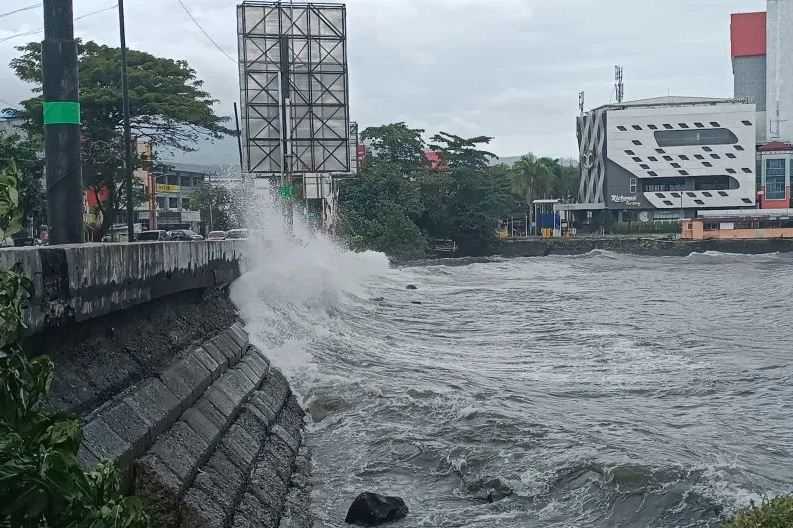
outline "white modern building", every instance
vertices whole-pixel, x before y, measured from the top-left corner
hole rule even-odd
[[[581,175],[579,191],[579,209],[616,211],[622,221],[680,218],[695,209],[753,207],[756,201],[755,121],[756,106],[739,100],[683,97],[662,97],[601,106],[578,118]]]

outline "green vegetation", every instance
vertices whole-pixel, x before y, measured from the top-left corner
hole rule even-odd
[[[233,132],[222,124],[227,120],[214,114],[213,106],[216,101],[203,88],[203,83],[186,61],[161,58],[131,49],[128,54],[131,128],[133,137],[156,146],[188,151],[201,139],[218,138]],[[120,212],[126,209],[127,199],[122,167],[124,147],[121,90],[121,50],[91,42],[79,42],[78,50],[83,148],[83,180],[87,188],[96,190],[106,189],[110,192],[107,202],[99,205],[102,221],[97,237],[103,236],[115,222]],[[18,78],[34,85],[34,93],[41,93],[41,43],[31,43],[18,49],[22,54],[11,61],[11,66]],[[27,129],[32,137],[40,137],[43,129],[41,95],[22,102]],[[139,187],[131,198],[136,205],[145,199]]]
[[[433,239],[455,240],[464,255],[485,255],[496,240],[496,229],[500,220],[514,213],[521,216],[529,213],[528,202],[539,197],[572,195],[577,184],[576,169],[563,168],[557,160],[527,156],[513,168],[492,164],[495,155],[481,148],[493,139],[485,136],[466,138],[443,132],[432,137],[428,146],[421,137],[425,130],[409,128],[404,122],[365,129],[361,138],[370,145],[367,161],[358,178],[345,184],[340,191],[340,231],[354,249],[371,249],[399,257],[420,257],[426,255]],[[428,149],[438,154],[439,159],[434,166],[426,159],[423,151]]]
[[[13,208],[17,213],[22,225],[30,221],[34,227],[46,223],[46,202],[42,182],[43,175],[44,161],[37,156],[39,149],[38,144],[17,134],[0,134],[0,178],[4,179],[0,184],[6,193],[11,188],[5,179],[11,175],[15,175],[18,187],[14,187],[18,197],[17,203]],[[0,226],[1,231],[8,231],[7,227]],[[17,225],[15,229],[21,229],[21,225]],[[0,233],[3,239],[6,235]],[[1,207],[8,207],[5,203]]]
[[[202,225],[206,227],[207,231],[218,230],[226,231],[240,227],[243,214],[240,197],[235,197],[231,191],[225,187],[203,182],[193,193],[190,197],[190,204],[200,212]]]
[[[793,496],[782,496],[769,500],[765,501],[759,506],[752,503],[750,507],[738,513],[735,518],[724,524],[722,528],[788,528],[793,527]]]
[[[124,496],[120,491],[118,472],[112,464],[100,464],[93,472],[86,472],[80,467],[77,456],[81,435],[79,420],[52,411],[48,406],[47,397],[53,377],[54,366],[48,357],[29,358],[22,347],[24,326],[23,309],[28,300],[31,282],[16,270],[0,270],[0,526],[27,528],[143,528],[149,526],[149,520],[138,499]],[[0,224],[8,235],[20,225],[19,196],[15,171],[4,170],[0,183]]]

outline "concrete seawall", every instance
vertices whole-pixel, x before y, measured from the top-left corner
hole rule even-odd
[[[0,269],[16,267],[31,278],[34,290],[27,316],[30,334],[26,346],[30,353],[51,355],[57,367],[51,398],[53,407],[80,416],[84,428],[79,459],[88,469],[102,460],[112,460],[121,468],[126,490],[143,498],[153,518],[153,527],[310,527],[309,507],[311,462],[302,440],[305,414],[283,374],[252,344],[228,297],[227,286],[241,274],[244,242],[110,244],[0,250]]]

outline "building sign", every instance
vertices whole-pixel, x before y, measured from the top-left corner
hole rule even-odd
[[[175,193],[180,191],[180,185],[161,184],[157,184],[156,187],[157,192],[171,193]]]
[[[636,195],[612,194],[610,197],[612,203],[617,204],[623,205],[626,207],[640,207],[641,205],[639,200]]]

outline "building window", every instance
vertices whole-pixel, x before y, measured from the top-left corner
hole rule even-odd
[[[752,200],[747,198],[743,198],[742,201],[746,204],[752,204],[753,202]]]
[[[670,195],[674,198],[681,198],[681,194],[676,192],[674,192]]]
[[[679,158],[684,161],[689,161],[689,157],[685,155],[679,155]]]
[[[744,151],[744,147],[743,147],[740,145],[734,145],[734,149],[738,151]]]
[[[686,195],[691,198],[695,198],[696,196],[697,195],[693,192],[686,192]]]
[[[161,197],[158,197],[157,200],[157,208],[160,209],[165,209],[166,207],[166,199]]]
[[[667,206],[672,206],[674,205],[673,202],[669,201],[670,200],[665,200],[663,203]]]
[[[168,199],[169,205],[169,209],[178,209],[178,198],[170,198]]]
[[[635,162],[639,163],[643,160],[639,157],[634,157],[631,159]]]
[[[698,160],[704,160],[704,156],[700,154],[695,154],[694,157]]]
[[[651,177],[656,177],[657,175],[658,174],[654,171],[648,171],[648,175],[653,176]]]
[[[718,194],[722,197],[727,197],[728,195],[728,193],[724,191],[718,191]]]
[[[190,203],[190,199],[188,198],[183,198],[182,201],[182,208],[185,210],[191,210]]]
[[[632,143],[637,146],[641,146],[642,145],[641,141],[637,140],[633,140]]]
[[[677,163],[671,163],[671,165],[672,167],[677,169],[681,168],[681,165]]]
[[[752,173],[752,169],[748,168],[742,168],[742,171],[747,174],[751,174]],[[783,159],[782,161],[784,161]]]
[[[704,201],[703,201],[699,199],[695,199],[694,202],[698,205],[704,205]]]
[[[656,149],[656,152],[659,154],[665,154],[665,150],[661,149]]]
[[[730,159],[736,159],[736,155],[732,153],[726,153],[725,156]]]
[[[713,166],[712,163],[708,162],[703,162],[703,165],[706,167],[711,167]]]
[[[704,148],[703,146],[703,151],[708,152],[712,152],[712,148],[705,146]]]
[[[663,124],[663,126],[665,129],[672,130],[673,128],[674,127],[670,124]]]
[[[694,123],[695,127],[699,128],[703,128],[706,126],[702,123],[700,122],[696,122]]]
[[[736,170],[731,168],[727,168],[726,171],[727,173],[732,174],[736,174],[737,171]]]
[[[709,156],[713,159],[720,159],[720,156],[717,154],[712,154]]]
[[[683,170],[678,170],[679,174],[683,176],[687,176],[690,174],[687,171]]]
[[[659,128],[656,125],[652,124],[648,125],[647,124],[647,128],[651,130],[656,130]]]
[[[633,129],[638,131],[642,130],[642,127],[638,125],[632,125],[632,127]]]
[[[631,178],[630,181],[630,191],[628,192],[635,193],[637,192],[637,178]]]
[[[765,195],[767,199],[777,200],[786,198],[786,184],[785,180],[786,172],[786,159],[768,159],[766,162],[766,184]]]
[[[717,128],[721,126],[719,122],[710,122],[710,125]]]
[[[684,123],[679,123],[678,126],[683,129],[687,129],[690,128],[688,124]]]
[[[665,194],[661,193],[656,193],[656,197],[661,198],[665,198]]]
[[[619,126],[616,128],[620,131],[627,131],[627,128],[623,126]]]
[[[695,146],[731,144],[738,143],[738,138],[731,130],[723,128],[713,128],[715,129],[675,130],[654,131],[655,138],[659,146],[664,147]]]
[[[751,126],[752,124],[752,122],[748,120],[745,120],[741,122],[746,126]]]
[[[632,156],[636,155],[634,154],[636,153],[632,150],[626,150],[624,151],[627,155]]]
[[[646,164],[641,164],[640,167],[641,168],[645,170],[649,170],[650,168],[650,166]]]
[[[648,159],[649,161],[653,162],[657,162],[658,160],[657,158],[653,156],[649,156]]]
[[[672,156],[666,155],[662,157],[664,158],[663,159],[667,161],[673,161],[674,158]]]
[[[703,195],[704,196],[708,198],[713,198],[712,193],[706,191],[702,193]]]

